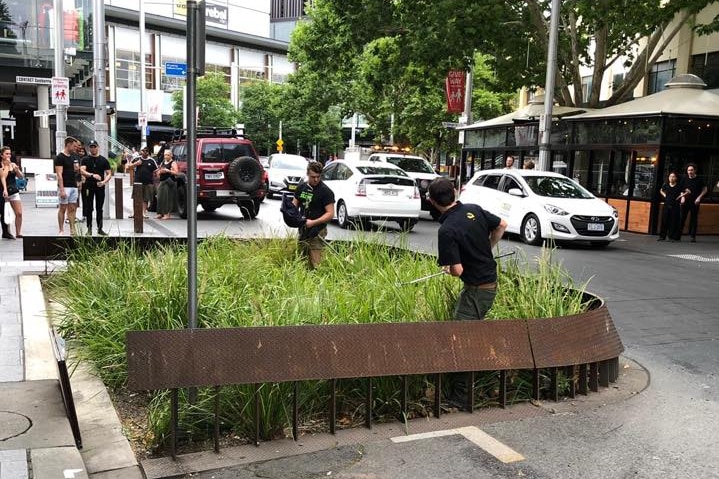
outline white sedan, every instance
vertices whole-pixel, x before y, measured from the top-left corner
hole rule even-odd
[[[338,159],[324,168],[321,179],[334,193],[336,202],[335,211],[338,224],[345,229],[351,224],[369,220],[379,220],[396,221],[403,230],[410,231],[417,223],[421,209],[420,194],[414,180],[403,170],[391,164],[364,161],[348,162]]]
[[[274,194],[280,194],[284,192],[294,192],[300,182],[305,179],[308,162],[304,157],[298,155],[280,153],[272,154],[268,159],[268,166],[267,171],[268,175],[267,194],[267,198],[272,198]]]
[[[475,203],[506,220],[508,224],[507,232],[519,234],[525,243],[538,246],[545,239],[558,240],[587,241],[598,247],[603,247],[619,237],[618,211],[607,203],[597,198],[579,184],[567,177],[557,173],[533,170],[495,169],[481,171],[475,174],[462,190],[459,200],[465,203]]]

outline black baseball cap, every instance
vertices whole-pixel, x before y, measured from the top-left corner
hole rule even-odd
[[[88,147],[98,146],[98,143],[94,140],[92,140],[88,142]]]

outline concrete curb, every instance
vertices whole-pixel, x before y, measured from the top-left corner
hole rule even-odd
[[[82,365],[71,371],[71,385],[83,442],[83,448],[79,453],[88,476],[78,473],[77,477],[85,477],[135,479],[144,477],[128,441],[122,433],[121,423],[104,384],[85,367]],[[50,379],[57,379],[57,369],[48,331],[51,320],[39,277],[32,275],[20,276],[20,295],[23,300],[22,316],[26,335],[26,359],[28,367],[27,376],[36,379],[40,376],[53,374]]]

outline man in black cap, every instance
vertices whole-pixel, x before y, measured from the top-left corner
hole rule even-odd
[[[99,154],[99,145],[95,140],[91,140],[88,144],[89,154],[81,160],[80,172],[84,180],[82,189],[83,207],[83,212],[87,225],[87,234],[92,235],[92,222],[93,202],[96,214],[97,234],[103,236],[108,235],[103,229],[103,206],[105,199],[105,185],[110,181],[112,174],[109,162],[105,157]]]

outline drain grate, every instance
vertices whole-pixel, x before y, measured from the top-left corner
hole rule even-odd
[[[692,261],[701,262],[719,262],[719,257],[709,257],[692,254],[678,254],[676,255],[668,255],[668,256]]]

